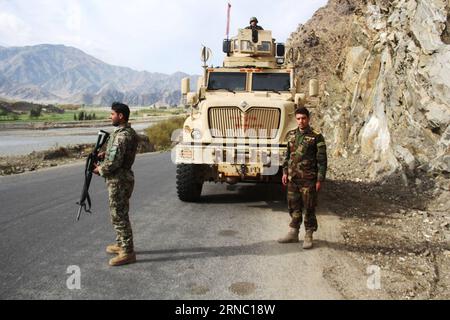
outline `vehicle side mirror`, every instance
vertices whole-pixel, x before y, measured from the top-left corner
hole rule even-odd
[[[181,92],[183,96],[187,95],[190,91],[190,78],[184,78],[183,80],[182,78]]]

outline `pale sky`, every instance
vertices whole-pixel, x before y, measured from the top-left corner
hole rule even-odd
[[[328,0],[164,0],[0,0],[0,46],[20,46],[42,44],[62,44],[75,47],[108,63],[152,72],[171,73],[181,71],[193,74],[201,74],[200,52],[202,44],[210,47],[213,52],[213,57],[209,64],[221,65],[223,57],[222,44],[226,31],[227,2],[232,4],[230,31],[231,36],[236,34],[238,28],[247,26],[251,16],[257,16],[262,27],[273,31],[273,36],[280,42],[285,42],[291,32],[295,31],[299,23],[305,23],[317,9],[325,5]]]

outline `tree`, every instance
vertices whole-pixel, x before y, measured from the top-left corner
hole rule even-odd
[[[33,107],[30,111],[30,118],[39,118],[41,116],[42,112],[42,108],[40,107]]]

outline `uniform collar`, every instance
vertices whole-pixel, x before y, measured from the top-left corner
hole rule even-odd
[[[297,132],[301,134],[307,134],[312,132],[312,128],[309,126],[303,131],[301,131],[300,128],[297,128]]]
[[[116,128],[114,132],[118,132],[128,128],[132,128],[131,127],[130,123],[126,123],[124,126],[120,126]]]

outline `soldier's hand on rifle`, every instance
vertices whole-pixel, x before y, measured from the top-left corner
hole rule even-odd
[[[94,174],[99,175],[100,175],[99,168],[100,167],[96,164],[93,166],[95,166],[93,172]]]
[[[320,192],[321,188],[321,183],[319,180],[316,184],[316,191],[319,192]]]
[[[97,155],[99,156],[97,156],[100,161],[103,161],[105,158],[106,153],[104,152],[102,152]]]
[[[282,178],[282,182],[285,187],[288,183],[288,175],[286,174],[284,174]]]

